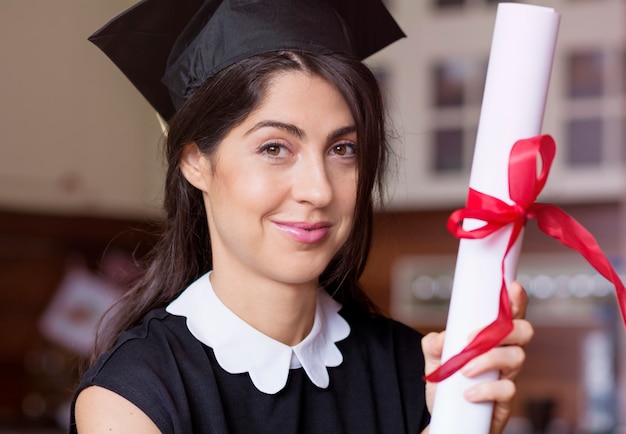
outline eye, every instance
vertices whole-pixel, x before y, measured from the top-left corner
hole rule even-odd
[[[331,151],[333,153],[336,155],[341,156],[351,156],[355,154],[356,154],[356,148],[354,144],[350,143],[340,143],[332,146]]]
[[[290,150],[286,146],[280,143],[270,142],[263,145],[259,147],[258,152],[271,158],[276,158],[283,157]]]
[[[280,155],[281,148],[279,145],[271,144],[264,147],[264,152],[269,155],[274,156],[276,156]]]

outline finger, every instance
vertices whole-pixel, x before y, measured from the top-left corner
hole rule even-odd
[[[425,360],[425,374],[427,375],[431,373],[440,366],[444,340],[445,332],[438,333],[430,333],[423,337],[422,342],[422,349]],[[432,414],[434,402],[434,398],[436,391],[437,383],[427,382],[426,385],[426,403],[429,410]]]
[[[513,381],[506,379],[502,379],[496,381],[480,383],[464,392],[464,396],[468,401],[476,403],[487,402],[494,402],[490,434],[498,433],[502,433],[511,414],[512,410],[513,400],[516,394],[516,387]]]
[[[513,345],[524,346],[528,344],[532,339],[534,335],[534,329],[531,323],[526,320],[522,319],[513,319],[513,330],[508,336],[504,338],[500,345]]]
[[[527,294],[523,287],[516,281],[512,281],[508,288],[509,297],[511,305],[513,317],[517,319],[523,319],[526,315],[526,311],[529,299]]]
[[[487,402],[491,401],[499,403],[510,403],[513,399],[516,393],[516,387],[514,382],[508,379],[499,379],[501,380],[482,382],[468,389],[464,392],[464,396],[468,401],[476,403],[481,402]]]
[[[468,377],[475,377],[486,372],[495,370],[500,372],[500,379],[507,379],[512,380],[516,378],[524,363],[526,356],[524,350],[518,346],[508,346],[504,347],[498,347],[493,349],[488,352],[481,355],[470,361],[467,365],[462,368],[461,372]]]
[[[507,401],[505,402],[499,402],[495,403],[493,410],[491,427],[490,434],[499,434],[503,433],[505,427],[512,413],[513,401]]]
[[[445,334],[445,332],[433,332],[426,335],[422,338],[422,349],[425,360],[425,372],[427,375],[440,366]]]
[[[519,345],[523,346],[528,344],[532,339],[534,335],[534,329],[531,323],[524,319],[513,319],[513,330],[501,341],[499,345]],[[478,329],[471,332],[468,336],[468,342],[470,342],[484,329]]]

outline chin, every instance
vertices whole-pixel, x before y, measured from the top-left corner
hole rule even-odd
[[[286,266],[282,273],[274,273],[273,279],[284,284],[299,285],[315,284],[317,286],[319,283],[319,277],[324,270],[312,270],[309,263],[309,266],[290,266],[292,265]],[[306,269],[305,273],[301,272]],[[295,271],[300,269],[300,272]]]

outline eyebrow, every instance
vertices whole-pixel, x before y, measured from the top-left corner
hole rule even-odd
[[[349,125],[351,126],[346,126],[338,129],[330,134],[329,136],[329,140],[333,140],[343,136],[349,134],[356,132],[356,126],[354,125]]]
[[[257,123],[243,134],[246,135],[263,128],[277,128],[283,130],[300,139],[305,138],[306,134],[303,130],[294,125],[278,121],[269,120],[265,120]],[[334,131],[329,134],[329,140],[333,140],[344,135],[352,133],[356,131],[356,126],[354,125],[342,127]]]
[[[269,127],[276,128],[283,130],[300,139],[306,136],[305,132],[294,125],[272,120],[265,120],[257,123],[243,135],[247,135],[251,133],[260,129]]]

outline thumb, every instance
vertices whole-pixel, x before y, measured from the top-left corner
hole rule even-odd
[[[425,374],[428,375],[440,366],[444,340],[445,335],[445,331],[441,332],[432,332],[424,336],[422,340],[422,348],[425,360]]]
[[[524,319],[526,315],[526,311],[529,301],[528,295],[523,287],[517,281],[513,281],[509,286],[509,289],[508,289],[510,301],[512,308],[513,317],[516,319]]]

